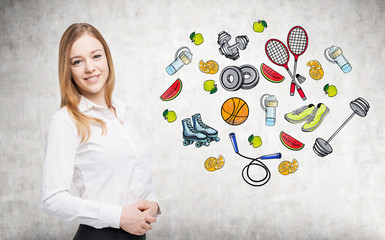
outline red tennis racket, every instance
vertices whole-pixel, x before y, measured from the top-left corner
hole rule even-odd
[[[283,66],[287,71],[292,79],[292,80],[297,88],[297,90],[303,100],[306,100],[306,97],[301,88],[295,81],[295,79],[290,70],[287,64],[289,60],[289,52],[287,48],[282,42],[277,39],[271,39],[266,42],[265,47],[265,51],[267,56],[271,62],[279,66]]]
[[[308,36],[306,32],[303,28],[299,26],[295,26],[289,31],[287,39],[287,44],[290,51],[294,56],[295,60],[294,65],[293,77],[294,76],[296,75],[297,61],[299,56],[303,54],[306,50],[308,45]],[[290,95],[294,95],[295,85],[297,84],[292,79],[290,91]]]

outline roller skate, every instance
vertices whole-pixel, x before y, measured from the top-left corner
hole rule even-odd
[[[207,135],[198,131],[194,129],[189,118],[187,118],[182,120],[183,132],[183,140],[184,138],[183,145],[186,146],[187,146],[194,143],[195,140],[195,146],[198,148],[202,146],[202,145],[209,146],[210,144],[210,140]]]
[[[218,136],[218,131],[210,127],[203,123],[201,117],[200,113],[199,113],[192,115],[192,119],[193,125],[195,130],[206,135],[209,139],[211,141],[209,142],[214,141],[218,142],[220,139]]]

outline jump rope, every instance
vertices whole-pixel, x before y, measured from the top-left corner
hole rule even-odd
[[[270,180],[271,174],[270,170],[269,169],[261,160],[274,159],[279,159],[283,156],[282,155],[281,153],[276,153],[265,155],[255,158],[248,157],[241,154],[239,152],[236,138],[235,133],[230,133],[229,136],[233,146],[235,153],[246,159],[248,159],[252,161],[242,169],[242,177],[244,181],[250,185],[255,187],[259,187],[264,185]],[[250,176],[249,171],[251,166],[254,166],[252,165],[262,167],[265,171],[266,175],[263,178],[259,179],[254,179]]]

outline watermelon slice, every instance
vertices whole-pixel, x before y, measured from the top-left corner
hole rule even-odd
[[[263,76],[269,81],[275,83],[279,83],[281,82],[286,78],[268,66],[266,64],[262,63],[260,69]]]
[[[179,78],[160,96],[160,99],[164,101],[170,101],[177,97],[180,93],[182,89],[182,82]]]
[[[301,150],[305,145],[299,141],[292,137],[288,134],[282,131],[281,131],[280,135],[280,139],[283,144],[288,148],[295,151]]]

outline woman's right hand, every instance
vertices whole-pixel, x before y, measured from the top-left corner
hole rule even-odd
[[[136,235],[144,235],[147,231],[152,229],[150,223],[156,222],[156,218],[142,212],[150,208],[150,206],[147,201],[141,200],[131,205],[123,206],[120,222],[120,227],[127,232]]]

